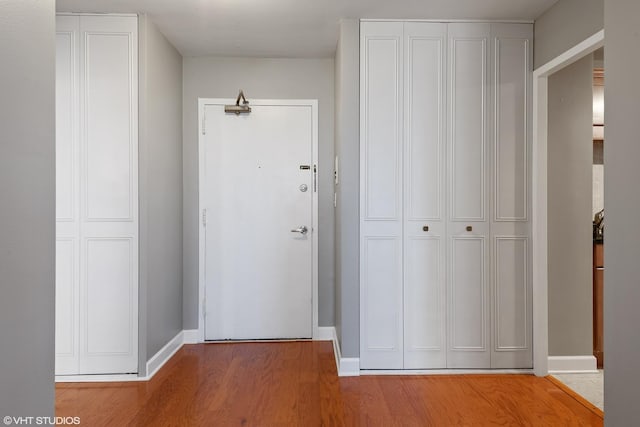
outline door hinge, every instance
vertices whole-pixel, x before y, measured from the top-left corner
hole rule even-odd
[[[203,113],[202,120],[202,135],[206,135],[206,113]]]
[[[203,317],[206,317],[207,313],[206,306],[206,297],[204,297],[202,301],[202,309]]]
[[[202,212],[202,225],[206,227],[207,223],[207,209],[203,209]]]
[[[317,165],[314,165],[313,169],[314,171],[314,193],[317,192]]]

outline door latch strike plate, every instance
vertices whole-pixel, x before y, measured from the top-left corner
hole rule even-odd
[[[317,165],[314,165],[313,167],[314,179],[314,183],[313,181],[314,187],[314,193],[317,192]]]

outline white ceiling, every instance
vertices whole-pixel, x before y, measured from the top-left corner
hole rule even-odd
[[[203,56],[207,55],[261,57],[333,57],[337,40],[338,25],[340,18],[438,19],[534,20],[558,0],[57,0],[57,10],[67,12],[108,12],[147,13],[165,35],[184,56]]]

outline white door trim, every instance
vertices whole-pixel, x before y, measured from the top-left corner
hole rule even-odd
[[[198,178],[199,187],[198,194],[199,254],[198,327],[198,342],[205,342],[205,323],[204,319],[205,297],[205,229],[202,219],[202,211],[204,204],[204,195],[200,183],[204,182],[203,174],[205,157],[203,147],[204,140],[203,136],[204,122],[204,110],[206,105],[220,105],[235,104],[236,99],[204,98],[198,98],[198,147],[199,167]],[[313,229],[312,256],[312,336],[314,340],[319,338],[318,317],[318,194],[317,187],[319,180],[316,172],[314,178],[314,190],[312,194],[312,225]],[[267,105],[276,106],[308,106],[312,108],[312,162],[318,172],[318,100],[250,99],[250,105],[261,106]]]
[[[548,372],[548,259],[547,212],[547,168],[548,102],[548,76],[580,59],[603,46],[605,37],[603,29],[583,41],[540,67],[533,72],[533,130],[532,199],[533,291],[533,325],[534,373],[538,376],[546,376]]]

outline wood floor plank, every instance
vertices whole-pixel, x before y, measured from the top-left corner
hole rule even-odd
[[[100,383],[65,383],[56,385],[56,416],[80,416],[82,424],[96,427],[109,426],[423,426],[478,425],[537,426],[602,426],[602,418],[549,379],[526,375],[365,376],[342,378],[337,376],[332,342],[307,342],[203,344],[184,346],[149,382]]]
[[[571,396],[576,400],[582,405],[586,407],[596,414],[598,417],[603,418],[604,414],[602,410],[593,404],[577,393],[569,387],[553,376],[550,375],[545,378],[554,384]]]
[[[325,346],[320,343],[315,343],[315,354],[319,372],[319,407],[320,417],[311,425],[332,426],[339,426],[344,424],[345,416],[340,387],[340,383],[335,364],[335,359],[332,347]]]
[[[410,395],[417,405],[421,405],[426,414],[425,420],[427,425],[467,425],[472,424],[478,420],[490,420],[494,423],[498,424],[504,420],[504,412],[499,408],[493,408],[479,393],[469,386],[465,375],[446,375],[444,376],[431,376],[414,378],[407,384],[414,390]]]
[[[355,425],[382,425],[378,423],[391,423],[392,419],[391,412],[387,402],[384,398],[378,377],[372,376],[359,377],[358,386],[353,388],[350,394],[343,393],[343,400],[358,402],[349,406],[355,410],[348,419],[354,421]],[[384,384],[389,381],[381,381]]]

